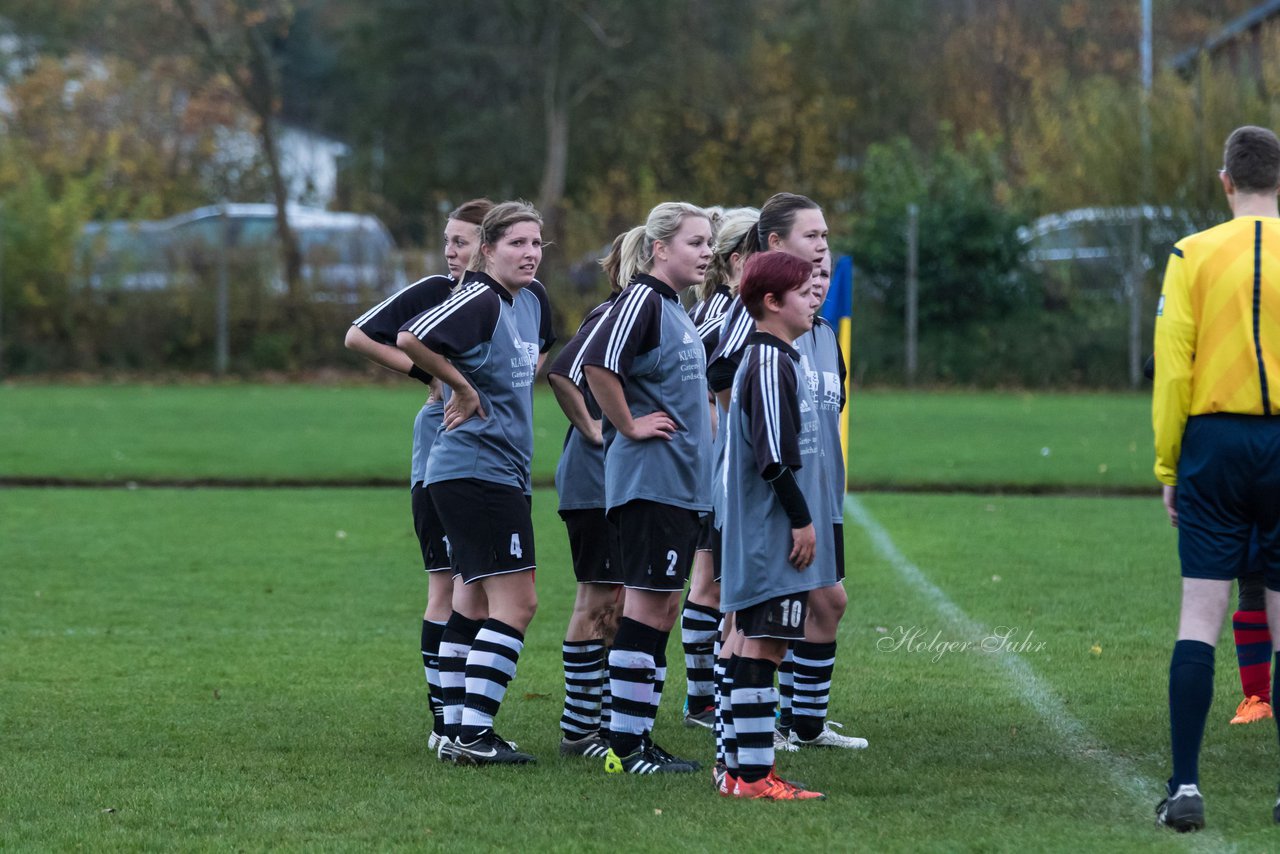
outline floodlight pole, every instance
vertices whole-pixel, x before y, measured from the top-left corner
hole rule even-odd
[[[1134,225],[1129,292],[1129,379],[1131,387],[1137,387],[1142,380],[1141,326],[1143,310],[1142,303],[1146,267],[1143,263],[1143,232],[1147,210],[1152,194],[1152,135],[1150,109],[1152,82],[1152,0],[1141,0],[1142,29],[1141,46],[1141,75],[1142,89],[1140,101],[1141,164],[1141,186],[1137,216]]]

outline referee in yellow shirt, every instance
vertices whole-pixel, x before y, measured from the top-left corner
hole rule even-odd
[[[1234,219],[1183,239],[1174,246],[1156,316],[1153,404],[1157,478],[1164,484],[1164,502],[1172,524],[1178,528],[1183,589],[1178,635],[1170,664],[1169,697],[1173,769],[1166,798],[1157,806],[1157,824],[1184,832],[1204,827],[1204,802],[1199,790],[1198,758],[1213,691],[1214,647],[1229,605],[1231,582],[1247,567],[1250,532],[1256,526],[1266,576],[1268,615],[1273,635],[1280,638],[1280,416],[1280,323],[1280,141],[1271,130],[1248,126],[1236,129],[1227,139],[1220,178]],[[1280,802],[1272,815],[1280,822]]]

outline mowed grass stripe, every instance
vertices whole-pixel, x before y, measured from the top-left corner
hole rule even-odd
[[[246,484],[398,484],[407,482],[412,423],[426,393],[419,384],[406,382],[380,385],[291,385],[217,384],[204,386],[114,385],[76,386],[0,384],[0,483],[144,483],[182,485],[215,482]],[[1149,397],[1139,394],[1050,394],[869,391],[856,393],[851,401],[850,482],[856,490],[878,489],[1090,492],[1153,490]],[[541,382],[535,396],[534,481],[551,484],[567,422]]]

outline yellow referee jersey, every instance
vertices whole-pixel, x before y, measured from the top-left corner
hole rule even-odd
[[[1276,414],[1280,387],[1280,218],[1245,216],[1185,238],[1177,243],[1169,260],[1155,324],[1155,370],[1153,394],[1153,420],[1156,453],[1155,474],[1162,483],[1174,485],[1187,416],[1226,412],[1250,415]]]

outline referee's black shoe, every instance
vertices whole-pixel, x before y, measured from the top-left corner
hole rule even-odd
[[[1198,831],[1205,826],[1204,807],[1203,798],[1196,784],[1183,784],[1157,805],[1156,812],[1156,826],[1168,827],[1178,832]]]
[[[451,754],[455,764],[476,766],[493,765],[521,765],[535,763],[537,759],[533,755],[517,751],[511,744],[497,735],[493,730],[489,730],[473,742],[465,743],[458,741],[454,742],[451,749]]]

